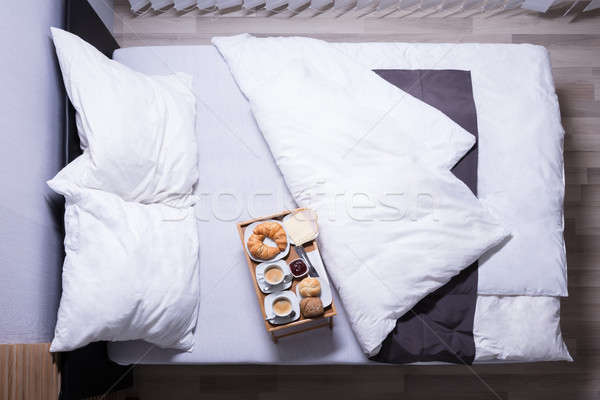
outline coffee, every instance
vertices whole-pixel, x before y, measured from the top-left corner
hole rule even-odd
[[[284,275],[282,270],[278,267],[270,267],[272,268],[268,268],[265,272],[265,280],[270,284],[276,284],[280,283],[283,279]]]
[[[292,305],[290,301],[286,298],[277,298],[273,304],[273,310],[277,316],[285,316],[289,315],[292,309]]]

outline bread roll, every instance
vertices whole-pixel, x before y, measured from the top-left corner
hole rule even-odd
[[[324,314],[324,310],[322,302],[320,298],[316,297],[308,297],[302,299],[300,303],[300,307],[302,315],[307,318],[314,318],[320,316]]]
[[[317,278],[307,277],[301,281],[298,285],[298,289],[299,293],[302,297],[315,297],[320,296],[321,292],[321,288],[319,280]]]

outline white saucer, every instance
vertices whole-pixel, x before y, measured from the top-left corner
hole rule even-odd
[[[275,318],[268,320],[268,322],[274,325],[280,325],[289,323],[298,320],[300,317],[300,306],[298,298],[292,291],[287,290],[285,291],[275,292],[270,294],[265,297],[264,302],[265,313],[267,318]],[[286,297],[291,303],[294,312],[293,316],[283,318],[275,316],[273,311],[272,306],[273,299],[280,296]]]
[[[328,307],[332,302],[332,296],[331,289],[328,282],[324,282],[324,281],[321,277],[317,277],[315,278],[320,280],[319,281],[321,286],[321,291],[320,298],[322,302],[324,308]],[[300,295],[298,288],[300,286],[296,285],[296,294],[301,300],[304,296]]]
[[[247,253],[249,257],[253,260],[257,262],[272,261],[276,261],[286,257],[289,252],[290,246],[290,240],[288,236],[287,239],[287,245],[285,250],[279,253],[274,257],[270,259],[260,259],[253,256],[248,250],[247,243],[249,238],[252,234],[256,226],[262,223],[267,222],[276,222],[285,230],[281,222],[276,220],[262,220],[253,223],[246,227],[244,234],[244,246]],[[271,246],[276,247],[276,243],[269,238],[265,238],[264,243]],[[287,231],[285,235],[287,236]]]
[[[293,276],[289,267],[287,263],[283,259],[275,262],[271,261],[261,263],[256,266],[255,273],[256,278],[258,285],[260,289],[263,293],[272,293],[278,291],[282,291],[287,289],[291,287],[293,280]],[[276,264],[281,267],[283,271],[285,276],[292,276],[292,279],[288,282],[283,282],[277,285],[269,285],[264,278],[264,272],[267,266],[271,265]]]
[[[313,266],[320,276],[318,277],[321,287],[321,293],[320,297],[324,308],[328,307],[332,302],[333,297],[332,296],[331,286],[326,273],[320,254],[317,250],[313,250],[312,252],[308,252],[307,254]],[[296,293],[298,298],[302,299],[302,297],[299,293],[298,289],[298,285],[296,285]],[[301,279],[300,280],[304,279],[305,277]]]

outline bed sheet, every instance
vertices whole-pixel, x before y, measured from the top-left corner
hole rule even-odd
[[[121,48],[114,53],[114,59],[142,72],[161,75],[177,72],[185,72],[193,75],[198,111],[196,126],[199,149],[200,177],[196,193],[201,198],[197,211],[200,246],[200,284],[201,298],[194,350],[189,353],[160,349],[140,341],[109,344],[109,357],[120,364],[140,363],[204,363],[293,363],[298,364],[341,363],[371,363],[361,351],[348,322],[338,297],[334,294],[338,314],[335,318],[332,332],[325,328],[286,338],[274,345],[264,327],[235,224],[237,222],[293,207],[294,203],[267,146],[255,123],[247,101],[237,87],[225,63],[215,48],[211,46]]]

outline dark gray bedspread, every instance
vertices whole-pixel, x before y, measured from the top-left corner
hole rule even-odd
[[[475,347],[473,337],[473,323],[477,294],[477,262],[456,276],[444,286],[423,299],[410,311],[398,320],[395,328],[383,342],[381,351],[371,359],[378,361],[392,363],[405,363],[423,361],[440,361],[471,364],[475,355]],[[477,117],[472,91],[471,76],[469,71],[452,70],[374,70],[377,74],[387,81],[445,113],[449,117],[477,138]],[[477,169],[478,153],[476,144],[455,166],[451,171],[477,195]]]

